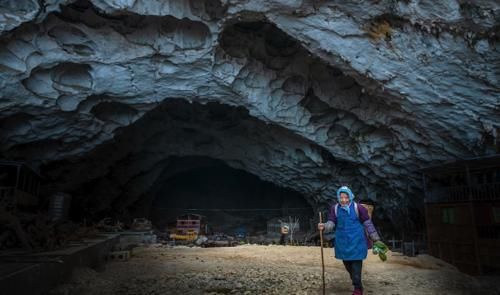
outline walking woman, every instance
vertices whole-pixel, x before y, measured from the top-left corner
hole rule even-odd
[[[352,295],[363,295],[362,277],[361,279],[363,259],[366,259],[368,248],[371,248],[371,242],[374,242],[377,247],[387,248],[380,240],[380,238],[369,216],[368,211],[365,207],[353,201],[355,196],[348,187],[342,186],[337,192],[338,204],[332,205],[329,211],[328,222],[318,224],[318,229],[327,232],[331,232],[335,227],[335,258],[342,260],[344,265],[350,276],[354,289]]]

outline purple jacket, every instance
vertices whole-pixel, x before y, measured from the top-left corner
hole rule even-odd
[[[374,225],[369,216],[368,211],[363,205],[357,204],[359,214],[358,216],[360,223],[364,225],[365,231],[365,235],[367,243],[369,250],[372,246],[372,242],[380,240],[378,233]],[[334,227],[337,223],[337,217],[335,213],[335,203],[329,208],[328,221],[333,222]],[[339,204],[337,210],[343,210]]]

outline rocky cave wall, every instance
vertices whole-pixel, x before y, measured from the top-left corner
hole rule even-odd
[[[0,6],[0,151],[2,158],[27,160],[40,168],[48,183],[46,191],[69,191],[86,201],[88,211],[99,211],[110,205],[125,211],[138,205],[138,200],[146,200],[165,178],[176,173],[177,168],[168,166],[172,156],[207,156],[303,194],[314,207],[324,205],[340,184],[350,184],[359,196],[374,199],[395,224],[408,219],[400,208],[421,208],[422,198],[419,169],[446,160],[498,152],[500,123],[500,62],[499,41],[500,5],[495,1],[422,0],[396,1],[220,1],[216,0],[152,1],[135,0],[45,1],[4,1]]]

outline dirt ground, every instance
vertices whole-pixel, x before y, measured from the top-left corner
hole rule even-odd
[[[50,295],[75,294],[214,294],[321,294],[322,287],[320,247],[310,247],[244,245],[235,247],[205,248],[179,246],[171,247],[157,245],[155,246],[135,248],[131,259],[126,262],[110,262],[99,272],[89,269],[79,269],[74,272],[72,281],[51,291]],[[366,294],[388,294],[392,295],[433,294],[500,294],[500,277],[489,277],[475,278],[459,272],[453,267],[435,258],[425,255],[414,257],[404,257],[397,253],[389,253],[387,262],[383,262],[369,252],[369,256],[363,265],[363,282]],[[326,294],[351,294],[352,288],[348,275],[341,262],[333,258],[333,249],[324,248],[325,268]]]

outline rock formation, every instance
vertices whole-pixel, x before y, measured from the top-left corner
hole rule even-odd
[[[85,1],[57,0],[45,1],[23,0],[0,3],[0,152],[3,158],[27,160],[37,165],[48,182],[47,191],[62,190],[98,201],[95,211],[117,203],[124,209],[157,190],[162,180],[176,173],[179,166],[169,164],[174,157],[207,157],[223,161],[231,167],[244,170],[272,183],[301,192],[313,206],[324,205],[340,184],[349,184],[359,196],[372,199],[382,205],[384,214],[393,219],[403,218],[400,208],[418,208],[423,203],[420,168],[446,160],[495,153],[500,149],[500,3],[492,0],[473,1],[457,0],[379,0],[375,1],[305,0],[287,1],[251,0],[97,0]]]

